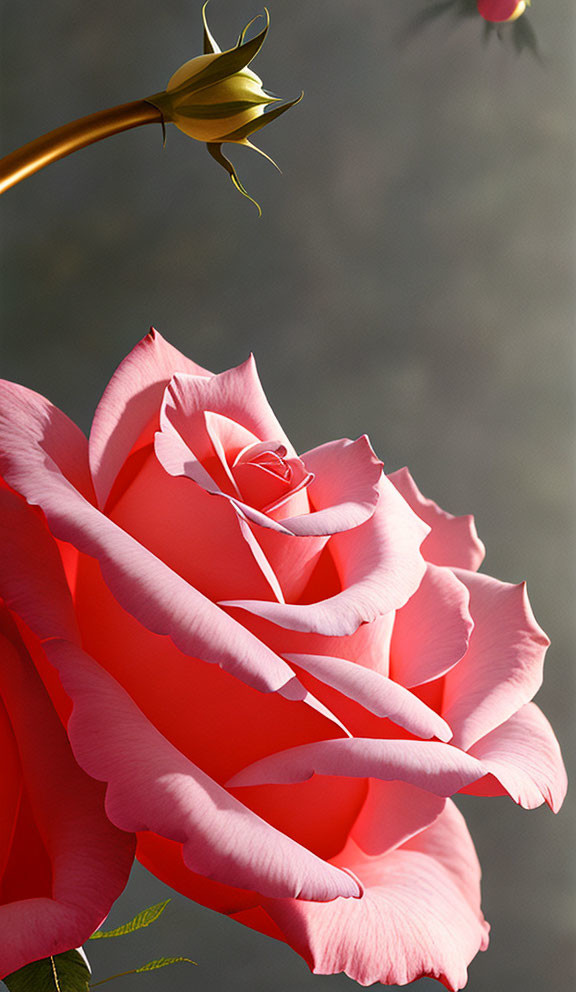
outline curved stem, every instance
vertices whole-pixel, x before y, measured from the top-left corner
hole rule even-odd
[[[140,100],[121,105],[86,116],[56,129],[19,148],[0,161],[0,193],[49,164],[90,144],[114,134],[148,123],[163,123],[163,116],[160,110],[145,100]]]

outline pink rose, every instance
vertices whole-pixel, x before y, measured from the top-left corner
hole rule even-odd
[[[5,582],[6,574],[17,570],[19,556],[38,557],[38,565],[49,565],[49,556],[57,552],[53,543],[42,547],[45,528],[38,514],[7,488],[0,488],[0,514],[3,534],[0,567],[2,586],[12,585],[5,604],[0,601],[0,752],[2,759],[0,778],[0,979],[31,962],[79,946],[98,928],[126,883],[133,859],[134,839],[111,824],[104,813],[104,788],[78,767],[54,705],[65,717],[70,707],[44,654],[42,643],[20,619],[19,614],[26,611],[25,600],[33,597],[47,637],[61,623],[71,631],[74,626],[73,611],[58,617],[49,604],[46,591],[32,573],[25,589],[18,580]],[[41,544],[34,542],[37,530],[41,532]]]
[[[495,22],[501,22],[514,21],[523,14],[529,4],[529,0],[496,0],[477,0],[477,4],[478,10],[482,17],[488,21]]]
[[[566,781],[556,739],[531,698],[539,687],[547,639],[533,618],[523,586],[511,586],[476,572],[484,553],[470,518],[454,518],[421,496],[405,469],[387,478],[367,439],[334,441],[298,457],[265,399],[252,361],[216,376],[197,366],[152,331],[119,366],[98,406],[89,442],[48,400],[8,382],[0,390],[0,470],[17,494],[22,523],[7,522],[13,553],[0,590],[13,613],[38,637],[74,707],[67,729],[76,759],[92,777],[108,783],[106,809],[112,824],[138,834],[138,857],[154,873],[190,897],[292,945],[319,974],[343,971],[361,983],[406,983],[426,974],[439,978],[452,990],[465,985],[467,964],[488,939],[480,907],[479,867],[464,821],[449,797],[458,792],[509,795],[526,807],[561,804]],[[73,637],[65,621],[72,615],[81,635]]]

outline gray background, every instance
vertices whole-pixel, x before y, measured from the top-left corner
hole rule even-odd
[[[557,729],[569,763],[574,750],[574,338],[575,188],[574,6],[572,0],[535,0],[531,18],[542,48],[542,63],[496,42],[482,46],[480,20],[455,23],[449,17],[406,41],[406,27],[426,0],[269,0],[273,28],[255,67],[268,87],[288,99],[305,89],[303,104],[259,136],[261,145],[282,165],[283,177],[252,152],[229,147],[245,183],[264,207],[261,221],[199,144],[170,128],[164,152],[158,126],[134,130],[56,164],[10,191],[0,202],[2,241],[2,374],[44,392],[87,429],[98,398],[117,362],[153,324],[179,348],[217,372],[255,351],[269,400],[300,451],[331,438],[368,433],[390,470],[408,463],[423,490],[453,512],[473,512],[489,551],[484,569],[505,580],[527,579],[536,616],[553,639],[539,701]],[[177,66],[200,51],[200,0],[3,3],[2,140],[4,153],[73,117],[160,90]],[[574,804],[569,801],[557,820],[546,810],[524,813],[506,799],[462,801],[484,867],[484,909],[494,928],[491,949],[472,964],[469,988],[475,991],[574,989]],[[176,897],[156,928],[120,940],[94,944],[91,953],[97,979],[166,953],[190,955],[199,965],[121,979],[109,988],[169,990],[352,990],[346,977],[314,978],[290,949]],[[215,35],[226,48],[259,6],[250,0],[212,0],[210,14]],[[164,896],[164,887],[140,869],[110,917],[115,923]],[[414,986],[423,992],[440,986],[424,980]]]

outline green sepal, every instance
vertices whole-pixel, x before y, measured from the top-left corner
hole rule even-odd
[[[208,0],[206,0],[202,8],[203,33],[204,39],[204,47],[203,45],[204,54],[218,54],[221,50],[212,35],[208,26],[206,16],[206,9],[208,5]]]
[[[302,92],[298,98],[272,110],[267,112],[233,131],[219,138],[221,142],[236,142],[241,141],[267,125],[273,120],[277,118],[297,104],[302,100],[304,94]]]
[[[163,913],[171,899],[153,905],[137,914],[135,917],[126,923],[112,930],[106,931],[99,930],[91,935],[90,940],[105,938],[111,938],[131,933],[146,927],[156,921]]]
[[[240,33],[237,41],[236,48],[239,48],[244,42],[247,33],[250,28],[263,14],[258,14],[248,22],[248,23]],[[270,17],[267,10],[265,7],[266,16]]]
[[[60,954],[31,963],[5,977],[3,981],[10,992],[88,992],[90,985],[90,979],[91,975],[84,959],[77,950],[71,950]]]
[[[198,104],[179,105],[178,110],[178,116],[187,117],[200,120],[215,120],[233,116],[250,110],[258,106],[277,102],[275,98],[270,98],[269,97],[242,101],[231,101],[208,105]]]
[[[214,84],[231,76],[245,68],[257,55],[263,44],[269,29],[269,19],[263,30],[252,39],[243,45],[221,53],[207,66],[190,79],[183,83],[166,94],[158,94],[157,96],[165,95],[170,99],[187,93],[191,94]],[[154,103],[155,97],[146,99]]]
[[[238,191],[255,205],[260,216],[262,216],[262,211],[260,206],[257,201],[252,198],[244,187],[239,178],[233,165],[224,155],[221,150],[221,143],[205,143],[209,153],[228,173],[234,185]]]
[[[137,968],[128,970],[128,971],[116,974],[100,981],[93,983],[91,987],[100,986],[112,980],[129,975],[134,974],[142,973],[163,968],[176,963],[189,963],[196,965],[197,963],[186,957],[178,956],[167,958],[163,957],[149,962]]]
[[[172,112],[172,95],[163,90],[162,92],[146,97],[145,102],[149,103],[162,113],[162,124],[165,126],[165,123],[172,123],[174,119]]]
[[[513,23],[513,33],[512,33],[514,48],[519,55],[525,50],[530,51],[540,62],[540,53],[536,33],[527,16],[523,15]]]

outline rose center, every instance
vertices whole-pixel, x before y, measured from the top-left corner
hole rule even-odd
[[[261,509],[267,508],[286,498],[299,483],[303,467],[299,458],[287,458],[287,450],[284,444],[274,441],[264,441],[248,445],[238,453],[231,467],[231,471],[243,499],[252,506]]]
[[[272,473],[287,484],[291,482],[294,470],[286,460],[287,451],[285,446],[277,443],[274,447],[269,446],[269,442],[261,442],[250,446],[238,455],[234,463],[234,468],[242,464],[248,464],[258,466]]]

